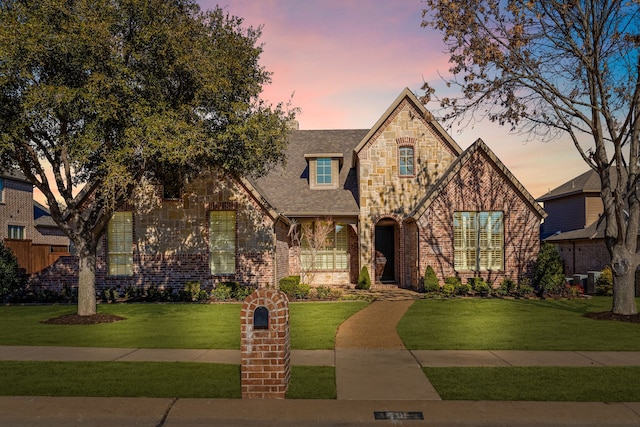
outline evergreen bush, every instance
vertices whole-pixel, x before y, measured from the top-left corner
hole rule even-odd
[[[543,243],[540,250],[536,261],[533,268],[533,283],[540,297],[546,294],[562,294],[565,289],[566,282],[563,270],[562,260],[554,245],[547,243]]]
[[[366,290],[370,289],[371,285],[371,281],[370,276],[368,270],[366,266],[363,266],[361,270],[359,275],[358,280],[356,287],[356,289],[362,289]]]
[[[602,271],[596,282],[596,292],[598,295],[613,296],[613,273],[611,267],[605,267]]]
[[[424,281],[424,292],[429,293],[437,293],[440,289],[439,281],[437,277],[435,272],[431,266],[427,266],[425,273],[423,283]]]
[[[17,259],[10,248],[6,247],[2,241],[0,241],[0,302],[20,299],[25,290],[26,280],[26,276],[24,272],[19,266]]]

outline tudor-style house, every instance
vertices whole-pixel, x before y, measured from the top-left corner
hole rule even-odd
[[[355,283],[363,266],[380,282],[418,290],[427,265],[433,267],[441,281],[450,276],[467,277],[481,276],[495,283],[507,277],[516,280],[524,275],[539,250],[539,227],[545,212],[481,139],[463,151],[434,119],[409,89],[404,90],[370,130],[291,130],[285,165],[258,179],[237,179],[213,171],[185,184],[179,197],[165,198],[161,186],[151,186],[133,202],[113,216],[99,253],[96,282],[98,287],[147,284],[179,286],[194,279],[209,287],[226,280],[254,286],[276,285],[281,277],[300,274],[312,285],[347,285]],[[56,275],[52,268],[48,281]]]

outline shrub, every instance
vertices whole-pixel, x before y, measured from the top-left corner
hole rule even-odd
[[[201,288],[201,285],[199,281],[190,281],[186,282],[182,291],[179,296],[180,300],[187,301],[194,301],[198,299]]]
[[[498,293],[503,296],[515,294],[517,286],[517,284],[510,278],[505,278],[501,283],[499,289],[498,288]]]
[[[441,290],[442,293],[446,296],[452,296],[455,292],[456,289],[454,284],[446,282],[443,286]]]
[[[116,302],[119,297],[120,297],[120,293],[118,289],[114,287],[109,287],[107,288],[102,290],[101,294],[101,298],[103,302],[107,303],[111,303]]]
[[[584,290],[582,286],[580,285],[566,285],[566,291],[569,296],[573,298],[576,298],[581,296],[584,294]]]
[[[300,276],[287,276],[280,279],[279,284],[279,290],[288,295],[293,292],[300,282]]]
[[[459,287],[461,283],[459,278],[454,276],[455,277],[449,277],[445,278],[445,282],[441,290],[441,291],[444,295],[449,296],[456,294]]]
[[[25,291],[26,280],[26,276],[24,272],[19,266],[17,259],[10,248],[6,247],[1,240],[0,243],[0,302],[6,300],[19,299]]]
[[[564,291],[566,280],[563,271],[563,266],[562,261],[554,245],[547,243],[543,243],[533,268],[533,282],[540,296],[548,293],[553,294],[560,294]]]
[[[534,287],[530,286],[526,281],[518,284],[517,293],[516,291],[517,296],[524,297],[528,297],[534,295],[535,291]]]
[[[471,287],[473,291],[477,294],[481,296],[488,296],[491,292],[491,287],[483,278],[479,277],[476,277],[468,279],[468,283]]]
[[[323,286],[319,286],[314,289],[315,296],[319,299],[326,300],[326,299],[330,299],[332,296],[332,289],[328,287]]]
[[[233,291],[232,287],[224,282],[221,282],[216,285],[212,292],[212,296],[215,300],[220,301],[226,301],[231,300],[233,295]]]
[[[437,277],[435,272],[431,266],[427,266],[425,273],[423,283],[424,281],[424,292],[429,293],[434,293],[439,291],[440,289],[439,281]]]
[[[359,274],[358,281],[356,285],[356,289],[362,289],[366,290],[370,289],[371,285],[371,281],[370,276],[368,270],[366,266],[363,266]]]
[[[472,286],[470,284],[466,283],[461,283],[459,280],[458,283],[455,287],[455,293],[458,295],[464,296],[468,295],[471,291],[472,290]]]
[[[235,290],[233,296],[236,300],[241,301],[245,299],[254,292],[255,288],[251,286],[247,286],[239,285]]]
[[[602,271],[600,276],[596,282],[596,292],[598,295],[613,296],[613,273],[611,267],[605,267]]]

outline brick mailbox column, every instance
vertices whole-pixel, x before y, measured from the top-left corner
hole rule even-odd
[[[241,313],[241,387],[243,399],[260,398],[267,398],[284,399],[290,380],[290,338],[288,297],[278,290],[262,288],[254,292],[244,300]]]

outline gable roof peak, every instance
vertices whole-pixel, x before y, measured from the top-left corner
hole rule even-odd
[[[547,214],[523,185],[517,179],[482,139],[480,137],[457,158],[453,162],[436,183],[427,195],[414,210],[411,214],[412,218],[422,215],[443,189],[461,170],[474,153],[480,150],[487,156],[497,169],[501,171],[509,182],[513,185],[537,214],[541,218],[545,218]]]
[[[354,150],[356,154],[360,152],[377,132],[394,113],[405,99],[411,104],[420,118],[433,127],[434,129],[445,142],[458,155],[463,151],[459,145],[453,139],[442,127],[411,90],[406,86],[394,101],[369,131]]]

